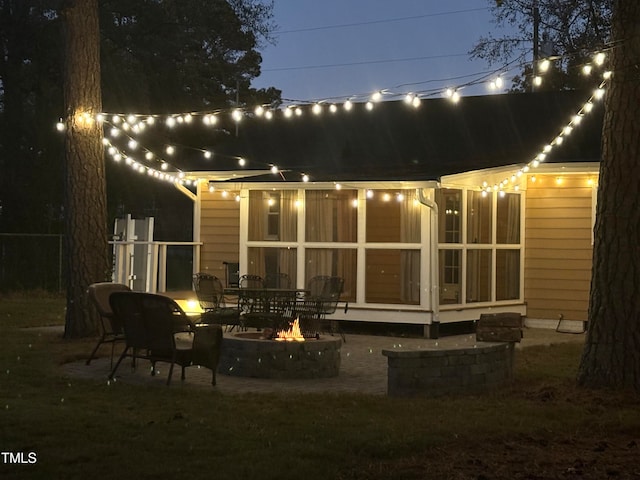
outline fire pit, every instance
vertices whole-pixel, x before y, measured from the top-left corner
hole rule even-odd
[[[325,337],[302,338],[294,323],[287,336],[283,331],[272,337],[271,332],[241,332],[224,337],[218,369],[218,373],[232,376],[262,378],[289,378],[294,379],[335,377],[339,374],[341,338]]]

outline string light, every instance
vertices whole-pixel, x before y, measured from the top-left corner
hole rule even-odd
[[[280,109],[272,110],[262,104],[248,109],[238,107],[231,109],[220,109],[207,112],[196,112],[176,113],[167,115],[129,114],[112,114],[100,113],[94,116],[86,112],[80,112],[73,118],[84,125],[90,125],[95,121],[106,124],[109,117],[111,122],[108,132],[112,139],[124,137],[130,151],[140,149],[141,142],[131,136],[142,133],[146,128],[161,123],[170,128],[192,124],[195,117],[200,117],[205,125],[210,126],[218,124],[221,115],[229,114],[234,121],[239,122],[246,116],[261,119],[272,119],[277,113],[289,119],[294,115],[298,117],[303,115],[303,108],[292,104]],[[337,114],[340,106],[347,112],[359,105],[368,110],[374,109],[374,103],[382,100],[384,95],[391,97],[400,95],[385,89],[373,92],[365,103],[362,95],[353,95],[345,99],[343,103],[325,100],[303,101],[310,111],[317,115],[321,114],[324,109],[322,103],[327,102],[330,113]],[[593,110],[593,101],[601,99],[604,94],[604,81],[591,97],[554,140],[543,147],[542,153],[546,155],[554,147],[562,144],[564,136],[569,135],[575,126],[579,125],[584,116]],[[421,96],[425,96],[442,94],[456,104],[461,99],[460,88],[486,81],[487,75],[483,74],[481,78],[464,84],[449,88],[444,92],[437,90],[406,93],[401,94],[407,105],[417,108],[421,105]],[[125,159],[135,163],[135,168],[139,171],[144,171],[157,178],[176,177],[155,170],[152,163],[156,162],[163,169],[174,168],[151,152],[143,148],[144,159],[151,164],[146,166],[132,160],[117,149],[109,148],[110,154],[115,161]],[[607,56],[602,52],[595,52],[592,56],[592,63],[583,66],[583,73],[591,74],[594,68],[603,66]],[[489,84],[490,89],[501,89],[504,85],[503,74],[509,70],[506,65],[495,71],[496,76]],[[540,74],[549,70],[551,59],[543,59],[537,65],[537,74],[532,80],[535,85],[542,81]],[[544,156],[537,155],[529,164],[517,171],[514,177],[518,178],[530,168],[544,160]],[[512,175],[498,185],[501,188],[515,182]],[[213,152],[205,149],[199,149],[206,160],[213,156]],[[67,126],[61,119],[56,125],[56,129],[62,132]],[[177,149],[170,145],[166,147],[166,155],[173,155]],[[605,71],[602,76],[606,81],[613,74],[609,71]],[[239,165],[245,166],[245,159],[237,157]],[[110,145],[109,140],[104,137],[105,146]],[[273,166],[271,170],[278,174],[277,167]],[[180,183],[189,184],[180,178]]]
[[[602,98],[604,94],[604,89],[606,81],[605,75],[603,73],[603,79],[599,86],[593,93],[591,97],[583,105],[580,111],[571,117],[570,121],[562,130],[560,134],[555,137],[553,141],[547,144],[543,147],[541,152],[536,155],[533,160],[520,169],[515,174],[516,178],[520,177],[523,173],[527,173],[532,168],[538,168],[541,162],[544,162],[547,156],[555,146],[560,146],[563,142],[563,138],[571,134],[574,128],[580,125],[585,115],[591,113],[594,106],[593,102]],[[503,180],[499,186],[494,184],[494,191],[498,188],[502,189],[504,186],[508,185],[508,180]],[[481,186],[482,191],[488,191],[487,186],[487,181],[482,181]],[[514,176],[511,174],[511,181],[515,184]],[[535,176],[532,176],[530,181],[535,182]],[[607,78],[611,77],[608,74]]]

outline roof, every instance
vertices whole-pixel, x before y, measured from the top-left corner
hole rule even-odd
[[[247,169],[263,169],[275,164],[287,173],[279,176],[269,175],[271,181],[299,181],[299,173],[308,173],[313,180],[435,180],[444,175],[505,165],[527,163],[561,132],[563,128],[581,108],[591,94],[585,92],[566,91],[526,93],[463,97],[457,105],[444,98],[424,100],[417,109],[401,101],[380,102],[370,111],[357,104],[349,113],[340,108],[336,113],[313,114],[309,105],[299,117],[289,118],[279,115],[270,120],[262,118],[244,118],[237,127],[227,126],[226,133],[209,139],[217,164],[192,170],[225,170],[225,157],[230,168],[237,169],[237,156],[247,159]],[[603,108],[600,101],[591,113],[561,146],[554,148],[546,162],[599,162]],[[254,180],[265,181],[265,177],[255,176]]]

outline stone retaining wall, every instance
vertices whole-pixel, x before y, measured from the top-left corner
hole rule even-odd
[[[479,343],[474,346],[455,347],[414,350],[382,350],[382,354],[388,357],[388,396],[412,396],[417,395],[436,396],[465,393],[477,393],[504,385],[512,378],[514,347],[512,343]]]

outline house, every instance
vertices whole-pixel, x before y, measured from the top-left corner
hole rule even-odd
[[[238,263],[240,273],[259,274],[284,271],[301,288],[315,274],[333,274],[345,278],[344,300],[350,308],[336,312],[335,319],[420,325],[426,336],[437,336],[439,325],[478,319],[481,313],[520,312],[530,325],[555,326],[561,320],[581,326],[587,319],[592,242],[603,113],[601,101],[585,107],[592,93],[564,91],[466,97],[454,106],[448,99],[423,100],[418,109],[401,101],[380,102],[370,110],[361,105],[314,114],[311,105],[299,107],[300,114],[274,116],[271,120],[254,116],[220,129],[212,148],[219,162],[209,172],[195,167],[184,176],[194,184],[196,192],[184,190],[194,200],[194,242],[199,244],[193,271],[206,271],[225,278],[227,263]],[[238,161],[245,163],[245,171],[237,167]]]

